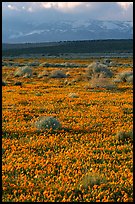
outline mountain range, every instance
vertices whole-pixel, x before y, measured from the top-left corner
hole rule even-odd
[[[63,20],[65,19],[57,21],[50,22],[46,22],[48,21],[35,23],[27,21],[18,23],[17,21],[13,23],[10,22],[10,19],[7,23],[3,23],[2,28],[2,42],[5,43],[21,43],[50,42],[65,41],[88,40],[98,40],[98,39],[102,40],[107,39],[133,39],[133,22],[131,21],[116,21],[95,20],[89,19],[91,20]]]

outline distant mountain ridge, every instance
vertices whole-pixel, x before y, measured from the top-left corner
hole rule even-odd
[[[113,21],[93,20],[59,20],[61,21],[51,22],[45,22],[36,24],[28,22],[26,22],[17,26],[17,23],[16,25],[12,25],[4,23],[2,30],[2,42],[5,43],[23,43],[30,42],[28,43],[37,42],[49,42],[66,41],[87,40],[95,40],[114,39],[133,39],[133,22],[131,21]]]

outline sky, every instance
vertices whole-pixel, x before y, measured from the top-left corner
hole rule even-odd
[[[122,21],[124,20],[129,21],[133,21],[133,2],[2,2],[2,18],[16,17],[21,19],[22,18],[25,20],[33,19],[33,21],[43,21],[43,18],[50,20],[53,20],[63,18],[67,18],[87,19],[110,20],[118,20]]]

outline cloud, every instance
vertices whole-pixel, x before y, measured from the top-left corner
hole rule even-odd
[[[105,5],[106,3],[111,6],[112,6],[112,3],[119,5],[121,8],[126,10],[127,9],[132,6],[133,6],[133,2],[2,2],[3,9],[4,8],[5,8],[13,10],[19,10],[26,9],[28,11],[35,11],[41,9],[56,9],[60,11],[69,12],[72,10],[77,10],[78,8],[82,6],[84,8],[94,9],[99,8],[99,5]]]
[[[30,12],[34,11],[39,10],[38,2],[2,2],[2,8],[4,11],[13,10],[22,12],[20,11],[24,10]]]
[[[116,2],[117,4],[121,6],[124,10],[126,10],[130,7],[133,6],[133,2]]]
[[[41,6],[44,8],[54,8],[62,11],[66,11],[71,10],[77,7],[78,6],[79,6],[85,3],[83,2],[41,2]]]
[[[79,8],[81,7],[85,9],[94,9],[99,8],[99,4],[101,7],[101,5],[105,5],[106,3],[106,2],[35,2],[31,2],[32,5],[37,4],[37,6],[41,7],[39,8],[51,9],[55,9],[59,10],[63,12],[70,12],[74,10],[75,11]],[[133,2],[115,2],[113,3],[119,5],[122,9],[126,10],[131,6],[133,6]],[[107,4],[111,6],[112,5],[111,3],[113,2],[107,2],[108,3]]]
[[[52,9],[57,10],[63,12],[69,12],[75,10],[76,10],[77,7],[81,5],[85,5],[85,3],[83,2],[9,2],[11,4],[7,4],[9,3],[7,2],[3,2],[3,8],[8,10],[8,9],[12,10],[16,10],[20,11],[25,9],[27,11],[32,12],[43,9],[45,10],[48,9]]]
[[[10,10],[17,10],[19,9],[15,6],[9,4],[8,7]]]
[[[44,19],[47,18],[49,21],[49,18],[53,18],[54,17],[56,21],[58,16],[62,18],[65,16],[66,17],[71,17],[87,19],[88,18],[98,19],[105,20],[133,20],[133,2],[2,2],[2,6],[3,12],[2,10],[2,15],[10,15],[10,13],[13,15],[32,15],[33,13],[33,17],[34,19],[34,15],[40,19],[40,17],[42,21],[41,14]]]

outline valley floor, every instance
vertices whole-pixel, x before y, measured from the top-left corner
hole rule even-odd
[[[96,87],[92,88],[90,82],[87,78],[86,73],[87,66],[98,58],[79,59],[43,58],[36,59],[37,66],[31,65],[33,72],[33,77],[21,76],[15,77],[15,72],[20,64],[36,63],[34,58],[19,58],[9,59],[4,59],[4,64],[2,70],[2,76],[5,86],[2,86],[2,190],[2,202],[76,202],[80,201],[89,202],[133,202],[133,141],[130,133],[133,128],[133,84],[126,82],[117,83],[115,87],[111,89],[107,89],[102,87]],[[57,118],[61,124],[62,128],[56,131],[43,131],[39,132],[33,124],[42,116],[53,116]],[[114,77],[121,72],[133,70],[133,59],[129,57],[127,58],[115,58],[111,57],[112,65],[109,69],[114,73]],[[68,78],[51,78],[43,74],[44,71],[51,72],[58,69],[69,75]],[[43,66],[44,62],[52,64],[73,63],[65,67]],[[20,85],[14,84],[20,81]],[[13,62],[12,66],[8,65]],[[75,65],[79,66],[73,67]]]

